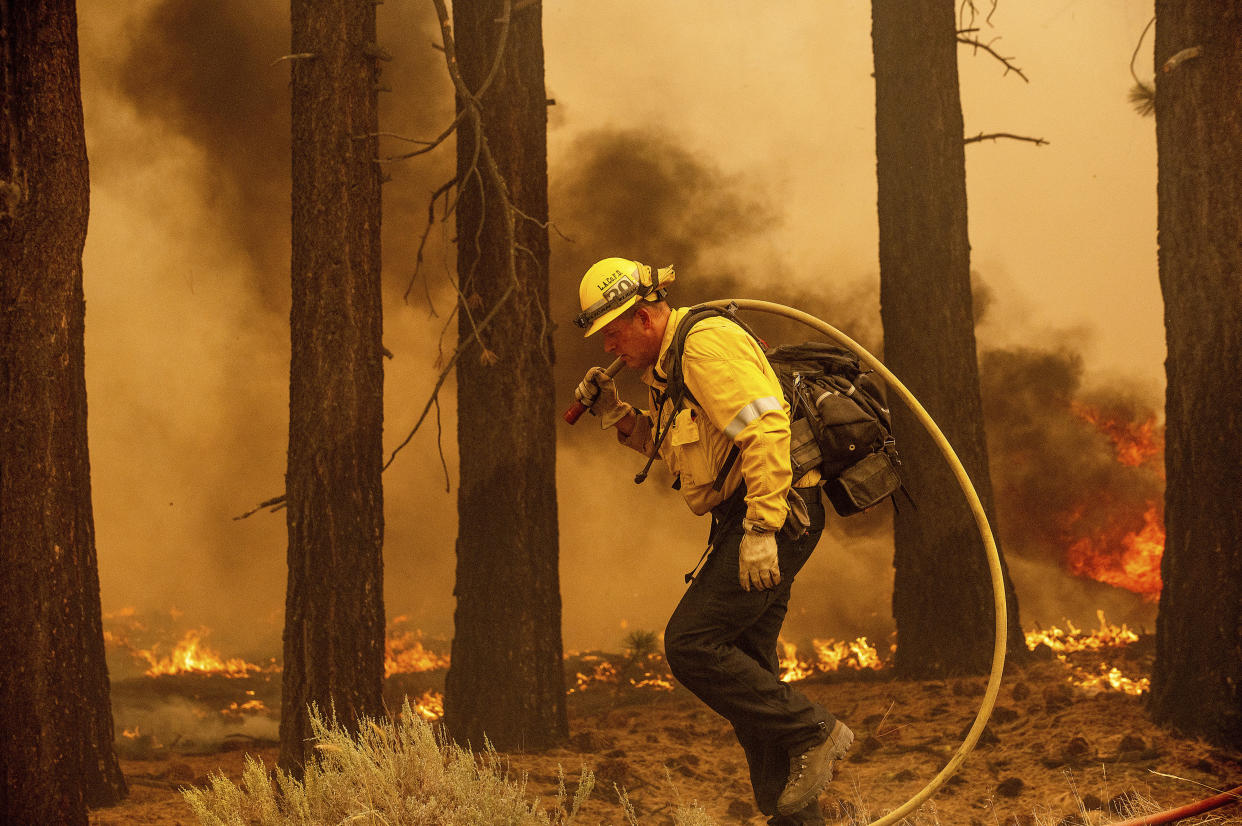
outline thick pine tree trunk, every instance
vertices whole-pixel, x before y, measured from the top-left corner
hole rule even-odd
[[[969,270],[963,129],[957,69],[954,0],[873,0],[873,41],[876,87],[876,128],[882,312],[886,363],[930,412],[957,452],[995,525],[980,397]],[[990,664],[995,626],[992,593],[985,552],[964,498],[944,459],[910,412],[898,403],[894,408],[894,426],[908,484],[918,508],[904,507],[895,516],[895,576],[893,611],[898,633],[896,666],[908,675],[985,672]],[[1010,652],[1024,652],[1015,596],[1006,573]]]
[[[89,187],[79,83],[76,13],[73,0],[0,1],[0,514],[0,744],[0,823],[86,824],[86,806],[117,803],[127,792],[113,749],[113,728],[104,648],[90,484],[84,356],[84,305],[81,261],[87,226]]]
[[[375,5],[369,2],[293,0],[292,7],[292,53],[315,55],[293,60],[292,124],[293,184],[290,421],[287,480],[288,565],[281,728],[281,765],[297,770],[310,748],[307,704],[314,703],[326,714],[334,707],[339,720],[352,725],[359,715],[381,716],[385,626],[382,571],[382,324],[380,267],[380,174],[377,164],[377,83]]]
[[[481,747],[484,734],[499,748],[539,747],[567,736],[558,569],[558,530],[555,479],[555,423],[548,289],[548,242],[546,230],[534,221],[547,221],[546,116],[540,5],[514,11],[504,54],[492,85],[482,98],[486,137],[516,207],[533,220],[517,219],[517,285],[506,272],[507,249],[499,192],[489,183],[481,194],[478,177],[488,178],[480,160],[479,175],[469,175],[477,137],[467,118],[458,133],[458,273],[465,299],[459,314],[459,343],[465,346],[474,334],[473,322],[483,318],[515,286],[493,324],[481,333],[490,356],[484,360],[476,343],[462,358],[457,369],[461,481],[459,486],[455,634],[446,686],[445,720],[453,737]],[[505,2],[454,3],[453,19],[461,71],[468,89],[478,90],[494,61]]]
[[[1242,504],[1242,384],[1237,377],[1242,360],[1242,110],[1239,97],[1242,81],[1242,8],[1237,3],[1157,1],[1155,66],[1162,67],[1179,53],[1182,59],[1172,68],[1158,73],[1156,103],[1158,166],[1158,210],[1159,272],[1164,301],[1167,345],[1165,550],[1161,570],[1163,582],[1157,625],[1157,653],[1153,672],[1151,711],[1156,720],[1227,746],[1242,744]],[[1182,52],[1197,47],[1197,58]]]

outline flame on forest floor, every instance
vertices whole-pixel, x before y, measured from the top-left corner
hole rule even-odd
[[[395,618],[389,626],[385,644],[385,677],[400,673],[417,673],[448,668],[451,656],[430,650],[423,644],[423,633],[418,630],[410,630],[402,627],[408,619],[403,615]]]
[[[860,671],[882,669],[885,664],[876,648],[864,636],[851,641],[813,639],[810,655],[800,655],[795,645],[782,640],[778,641],[781,679],[788,682],[802,680],[817,674],[833,673],[845,669]]]
[[[1042,644],[1047,646],[1071,673],[1069,681],[1090,695],[1109,690],[1113,690],[1137,696],[1150,690],[1150,678],[1133,678],[1126,675],[1117,667],[1106,663],[1099,663],[1094,673],[1071,662],[1068,655],[1084,651],[1098,652],[1116,649],[1138,641],[1139,636],[1125,625],[1119,626],[1108,624],[1102,611],[1097,612],[1100,628],[1087,633],[1067,621],[1065,630],[1055,626],[1045,629],[1036,628],[1025,633],[1026,644],[1032,651]]]
[[[135,661],[146,665],[145,675],[152,677],[182,674],[216,674],[231,678],[239,678],[265,672],[279,670],[273,659],[267,666],[258,665],[236,657],[224,657],[204,642],[210,631],[201,628],[186,631],[180,641],[174,644],[171,653],[161,653],[159,642],[146,649],[132,646],[123,635],[110,631],[105,631],[105,644],[126,650]]]
[[[443,695],[440,691],[428,690],[417,698],[408,698],[411,710],[425,720],[431,722],[441,719],[444,713]]]
[[[618,688],[624,687],[660,691],[672,691],[674,687],[673,677],[669,671],[662,655],[657,653],[623,656],[615,663],[599,653],[584,653],[571,655],[577,662],[574,684],[567,690],[569,694],[606,686]]]

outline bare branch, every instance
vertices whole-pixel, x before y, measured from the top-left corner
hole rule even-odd
[[[416,256],[416,263],[408,285],[403,295],[403,301],[408,302],[408,296],[419,274],[423,260],[423,255],[426,241],[435,222],[434,211],[436,200],[442,195],[446,195],[451,188],[456,182],[456,177],[447,181],[435,190],[431,196],[429,203],[427,222],[420,240]],[[437,315],[431,301],[430,289],[427,285],[427,299],[433,316]],[[445,221],[448,217],[447,196],[444,219]]]
[[[973,46],[976,50],[981,49],[990,54],[1004,65],[1006,75],[1011,71],[1015,73],[1025,81],[1029,83],[1029,79],[1022,70],[1011,63],[1012,58],[1006,57],[1000,54],[990,45],[1000,38],[995,39],[989,43],[984,43],[978,39],[958,35],[957,42]]]
[[[315,53],[296,53],[294,54],[289,54],[278,58],[269,65],[272,67],[277,66],[280,62],[288,60],[317,59],[318,55]]]
[[[959,25],[973,25],[978,13],[974,0],[962,0],[959,6]],[[991,0],[991,4],[985,19],[986,24],[991,25],[991,19],[998,6],[999,0]]]
[[[425,144],[422,148],[404,154],[379,158],[377,162],[384,163],[402,160],[428,153],[446,140],[456,130],[464,115],[464,111],[459,113],[452,123],[439,135],[431,141],[414,141]]]
[[[233,518],[234,521],[242,520],[265,508],[270,508],[270,512],[274,512],[284,507],[286,503],[287,495],[283,494],[260,503],[250,510],[240,515]]]
[[[1008,139],[1034,143],[1037,145],[1047,145],[1049,141],[1042,138],[1018,135],[1010,133],[1000,132],[986,134],[981,132],[973,137],[968,137],[964,139],[964,144],[968,144],[988,140]]]
[[[410,432],[400,444],[393,450],[383,467],[384,471],[391,465],[398,453],[409,443],[420,427],[433,404],[437,403],[438,395],[443,384],[461,356],[473,343],[479,342],[482,347],[482,342],[477,334],[468,339],[457,348],[441,372],[434,386],[431,396]],[[476,332],[485,328],[496,316],[498,312],[515,290],[515,285],[511,284],[497,301],[489,313],[477,326]]]

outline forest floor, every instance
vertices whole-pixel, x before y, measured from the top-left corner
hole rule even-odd
[[[1242,783],[1242,751],[1216,748],[1157,727],[1146,718],[1142,698],[1118,691],[1076,688],[1070,677],[1103,653],[1080,652],[1072,664],[1049,656],[1008,668],[988,727],[961,769],[907,823],[952,826],[1049,826],[1114,822],[1132,814],[1186,804]],[[569,695],[570,739],[549,751],[506,754],[513,774],[528,774],[528,792],[550,804],[555,797],[558,770],[563,768],[571,793],[584,767],[594,772],[597,785],[578,823],[625,823],[613,784],[625,789],[641,824],[669,824],[675,800],[696,801],[719,824],[765,824],[753,804],[744,759],[728,725],[682,689],[659,690],[596,684]],[[829,823],[864,823],[901,805],[935,776],[953,755],[974,718],[985,690],[985,678],[903,681],[883,671],[843,671],[798,682],[798,688],[849,723],[857,735],[853,750],[820,800]],[[278,753],[274,742],[250,739],[243,746],[190,753],[173,748],[123,749],[122,767],[130,785],[130,797],[118,806],[91,811],[91,824],[193,825],[195,818],[177,790],[219,771],[237,781],[247,752],[272,766]],[[1128,674],[1150,667],[1150,639],[1115,652]],[[1242,824],[1242,804],[1184,823]]]

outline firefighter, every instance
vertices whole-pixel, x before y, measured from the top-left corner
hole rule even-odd
[[[666,300],[667,286],[676,278],[672,267],[657,269],[627,258],[607,258],[590,267],[580,283],[581,314],[574,321],[589,336],[602,332],[604,349],[641,374],[650,391],[645,411],[619,400],[614,380],[599,366],[589,370],[574,394],[625,445],[651,458],[657,452],[675,478],[685,502],[696,515],[712,514],[709,552],[670,618],[665,633],[666,660],[676,679],[731,723],[746,756],[756,802],[771,824],[821,824],[818,793],[831,780],[834,762],[845,757],[854,736],[844,723],[779,678],[777,639],[786,613],[793,581],[817,543],[825,522],[817,470],[793,481],[789,457],[790,415],[775,375],[758,343],[738,325],[717,315],[695,323],[685,338],[681,362],[689,395],[679,411],[666,396],[668,355],[677,327],[689,308],[672,309]],[[721,471],[734,444],[739,450],[728,471]]]

